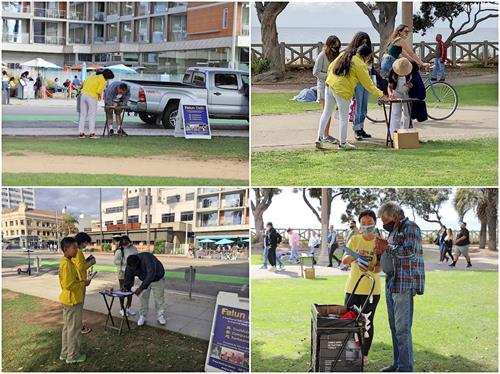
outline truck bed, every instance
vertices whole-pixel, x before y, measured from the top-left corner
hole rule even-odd
[[[205,89],[204,87],[200,87],[183,83],[181,82],[166,82],[160,81],[138,80],[134,80],[124,79],[123,82],[128,82],[143,86],[147,86],[170,87],[186,88],[193,89]]]

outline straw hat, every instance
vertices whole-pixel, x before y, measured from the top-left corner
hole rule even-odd
[[[412,70],[412,65],[408,59],[404,57],[401,57],[394,61],[392,68],[397,75],[401,76],[405,76],[410,74]]]

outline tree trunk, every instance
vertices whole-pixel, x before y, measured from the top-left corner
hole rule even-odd
[[[395,24],[397,12],[398,2],[377,2],[377,6],[380,10],[379,15],[379,22],[380,48],[380,52],[379,56],[382,57],[383,51],[385,50],[386,44],[390,36],[395,28]]]
[[[326,188],[322,188],[321,191],[322,196],[321,203],[321,248],[318,263],[320,265],[326,266],[329,262],[328,257],[328,239],[329,213],[329,209],[328,205],[332,203],[331,202],[328,195],[331,195],[331,192]]]
[[[497,218],[498,220],[497,208],[498,204],[497,189],[487,189],[487,198],[488,202],[487,209],[487,218],[488,240],[487,245],[488,249],[493,250],[497,250]]]
[[[260,214],[256,215],[254,213],[254,217],[256,232],[256,234],[258,242],[262,241],[264,228],[263,215],[263,211],[261,211]]]
[[[486,246],[486,240],[487,236],[486,234],[487,226],[486,221],[481,221],[480,231],[479,238],[479,247],[480,249],[484,249]]]

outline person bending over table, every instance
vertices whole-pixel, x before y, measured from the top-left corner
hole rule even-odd
[[[114,134],[113,125],[113,113],[115,114],[117,126],[117,132],[119,135],[122,131],[122,114],[123,110],[122,106],[126,106],[130,98],[130,90],[127,84],[120,81],[115,81],[108,86],[105,91],[104,98],[105,104],[106,120],[110,130],[110,135]]]
[[[137,254],[138,250],[132,244],[130,238],[126,235],[121,237],[116,238],[112,238],[118,242],[117,248],[114,253],[114,263],[117,267],[118,277],[120,288],[124,288],[124,278],[127,265],[127,259],[130,255]],[[127,301],[126,310],[127,316],[133,316],[137,313],[131,308],[132,300],[132,295],[127,296]],[[122,316],[124,312],[121,310],[120,312]]]
[[[152,290],[154,297],[158,323],[162,325],[166,323],[164,308],[165,274],[165,270],[161,262],[155,256],[148,252],[143,252],[127,256],[127,264],[125,272],[123,291],[131,291],[131,288],[134,284],[134,280],[136,276],[142,281],[141,285],[134,291],[135,295],[141,296],[141,300],[140,315],[137,324],[142,327],[145,323],[147,314],[149,309],[149,299]]]

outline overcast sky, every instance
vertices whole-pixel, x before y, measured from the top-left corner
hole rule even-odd
[[[78,216],[82,213],[90,215],[94,218],[98,218],[99,214],[99,188],[35,188],[36,207],[39,209],[45,209],[55,211],[61,211],[65,206],[69,213]],[[102,197],[103,201],[117,199],[121,199],[122,188],[102,188]]]
[[[328,2],[304,2],[294,1],[289,3],[283,12],[278,16],[277,21],[278,27],[327,27],[331,26],[340,27],[352,27],[365,25],[371,28],[371,24],[368,18],[354,2],[340,2],[336,1]],[[478,27],[497,27],[498,18],[494,18],[481,23]],[[261,26],[256,15],[255,6],[252,5],[252,14],[251,18],[252,26]],[[396,24],[400,23],[401,19],[401,8],[399,4],[398,15],[396,19]],[[413,10],[415,14],[418,10],[421,2],[414,2]],[[447,27],[447,24],[440,21],[436,24],[436,27]],[[460,20],[465,19],[464,15]]]
[[[274,197],[271,206],[264,214],[264,222],[272,221],[275,227],[280,228],[309,228],[320,229],[320,223],[304,202],[301,193],[294,193],[292,188],[284,188],[281,194]],[[454,229],[458,229],[458,216],[452,205],[452,197],[450,194],[450,200],[443,205],[441,211],[443,218],[443,222],[446,226]],[[332,211],[330,219],[332,224],[337,228],[346,228],[347,224],[341,222],[340,218],[346,207],[346,203],[337,198],[332,206]],[[475,214],[471,212],[466,215],[464,219],[467,223],[469,230],[479,230],[480,226]],[[426,222],[418,217],[416,221],[420,228],[426,230],[438,229],[438,225]],[[315,207],[319,207],[319,200],[315,199],[310,199]],[[406,215],[412,219],[412,214],[410,210],[404,209]],[[255,197],[253,188],[251,191],[251,197],[254,201]],[[377,226],[381,227],[380,219]],[[251,228],[255,227],[253,220]]]

